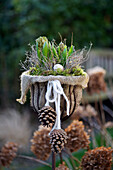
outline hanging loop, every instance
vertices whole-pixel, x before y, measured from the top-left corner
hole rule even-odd
[[[57,97],[58,94],[63,95],[67,103],[67,114],[69,117],[69,101],[63,90],[63,89],[59,80],[55,80],[53,81],[49,81],[47,87],[47,91],[45,96],[47,101],[45,105],[47,105],[49,102],[52,103],[56,101]],[[50,99],[50,97],[52,93],[52,88],[53,90],[53,99]]]

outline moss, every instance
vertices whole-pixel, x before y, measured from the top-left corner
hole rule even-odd
[[[82,68],[78,67],[71,69],[66,69],[62,71],[61,69],[57,69],[56,71],[52,70],[44,70],[38,66],[36,67],[30,68],[30,75],[33,75],[42,76],[40,75],[45,76],[54,75],[55,76],[59,75],[64,76],[81,76],[85,75],[85,73]]]

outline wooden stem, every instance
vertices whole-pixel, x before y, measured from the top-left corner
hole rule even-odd
[[[77,158],[73,156],[69,150],[65,149],[63,151],[67,154],[79,164],[81,163]]]
[[[99,99],[100,107],[101,116],[102,124],[103,129],[104,128],[105,120],[105,114],[103,109],[103,105],[101,97],[101,95]],[[101,145],[105,144],[104,143],[104,140],[105,138],[102,134],[101,139]]]
[[[103,105],[101,97],[100,98],[99,100],[101,113],[102,122],[103,126],[105,123],[105,114],[103,109]]]
[[[91,134],[93,146],[93,148],[96,148],[97,146],[97,144],[94,130],[92,120],[90,116],[89,118],[88,118],[91,130]]]
[[[76,170],[76,166],[74,161],[72,157],[70,157],[74,170]]]
[[[59,153],[61,165],[63,162],[62,153]]]
[[[52,152],[52,170],[55,170],[56,158],[56,156],[54,152]]]
[[[40,163],[47,166],[51,167],[51,165],[41,160],[37,159],[33,157],[26,156],[22,155],[17,155],[17,157],[25,159],[30,159],[28,160],[34,161],[38,163]]]

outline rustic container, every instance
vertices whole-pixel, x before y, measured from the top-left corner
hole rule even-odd
[[[35,76],[29,75],[29,71],[25,71],[27,72],[23,72],[21,76],[21,98],[16,100],[22,104],[24,104],[26,100],[26,94],[30,88],[31,96],[31,105],[38,113],[38,110],[42,108],[45,104],[46,100],[45,101],[45,96],[47,88],[47,85],[48,81],[59,80],[63,88],[64,92],[68,99],[70,104],[70,110],[69,112],[71,116],[75,111],[80,103],[82,96],[82,89],[87,87],[87,85],[89,78],[86,72],[84,76],[59,76],[61,75],[55,76],[52,75],[48,76]],[[66,102],[63,96],[61,96],[61,104],[60,102],[61,110],[61,117],[63,120],[66,119]],[[50,103],[50,107],[51,105],[55,110],[55,106],[54,103]]]

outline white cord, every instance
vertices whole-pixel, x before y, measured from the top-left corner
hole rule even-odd
[[[60,129],[61,129],[61,125],[60,114],[61,116],[60,107],[60,94],[58,94],[57,103],[57,127],[55,128]]]
[[[46,102],[45,106],[49,106],[49,102],[51,103],[55,102],[56,110],[57,115],[55,124],[52,130],[56,128],[57,129],[61,129],[61,125],[60,116],[61,112],[60,111],[60,96],[63,95],[67,103],[67,114],[69,117],[69,102],[67,97],[64,92],[62,87],[60,81],[56,80],[52,81],[49,81],[47,87],[47,91],[45,96],[46,100]],[[52,87],[53,89],[53,99],[50,99],[50,97],[52,93]]]

